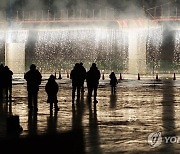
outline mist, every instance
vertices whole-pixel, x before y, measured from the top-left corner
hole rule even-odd
[[[17,11],[22,12],[31,12],[36,12],[36,14],[42,15],[42,10],[44,15],[47,15],[49,9],[50,16],[54,16],[55,13],[58,18],[60,15],[67,16],[67,11],[68,13],[68,17],[78,18],[83,17],[92,18],[96,17],[100,18],[104,16],[111,18],[115,17],[116,18],[137,18],[148,17],[152,18],[154,16],[154,12],[156,11],[156,15],[160,15],[162,13],[162,9],[163,9],[163,13],[164,15],[168,15],[170,9],[171,10],[171,14],[175,14],[176,7],[180,7],[180,3],[176,0],[92,0],[94,1],[88,0],[50,0],[52,1],[46,0],[1,0],[0,2],[0,6],[1,12],[4,12],[10,16],[16,16]]]
[[[113,21],[124,19],[155,19],[161,16],[179,16],[180,14],[177,10],[180,5],[180,1],[174,0],[92,0],[50,0],[0,0],[0,20],[6,20],[11,21],[15,19],[27,21],[34,20],[39,21],[43,20],[45,21],[49,20],[53,21],[58,20],[76,20],[82,19],[82,20],[86,19],[115,20]],[[42,23],[38,23],[42,27],[45,25]],[[64,24],[64,28],[68,26]],[[108,24],[109,27],[109,23]]]

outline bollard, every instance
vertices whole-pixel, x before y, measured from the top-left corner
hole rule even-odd
[[[158,73],[156,73],[156,80],[158,80]]]
[[[102,80],[104,80],[105,79],[104,74],[103,72],[102,76]]]
[[[138,72],[138,80],[140,80],[140,74]]]
[[[174,73],[173,81],[174,80],[176,80],[176,74]]]
[[[67,70],[67,78],[69,78],[69,74]]]
[[[122,80],[122,74],[120,72],[120,76],[119,80]]]
[[[59,70],[59,75],[58,79],[62,79],[61,72]]]

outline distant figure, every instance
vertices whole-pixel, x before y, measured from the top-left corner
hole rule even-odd
[[[48,80],[48,81],[45,86],[45,90],[48,96],[47,103],[50,103],[50,112],[52,112],[53,108],[53,103],[54,105],[55,111],[59,111],[58,102],[57,95],[59,88],[59,87],[56,81],[55,82],[55,77],[54,75],[50,75],[49,79]]]
[[[112,72],[109,76],[110,79],[111,91],[113,95],[116,91],[116,87],[118,83],[118,81],[116,77],[114,72]]]
[[[30,66],[30,70],[29,71],[25,73],[24,78],[27,82],[28,99],[28,107],[31,112],[34,108],[35,113],[36,112],[38,111],[37,103],[37,100],[39,88],[39,86],[41,83],[42,76],[40,72],[36,69],[36,65],[33,64]]]
[[[81,85],[81,92],[85,92],[84,89],[84,82],[86,78],[86,69],[84,67],[82,62],[80,62],[80,72],[82,73],[82,77],[81,80],[82,78]]]
[[[5,86],[6,99],[8,99],[8,95],[9,93],[9,98],[12,98],[12,78],[13,72],[10,70],[8,66],[5,66],[4,69],[4,76],[5,76],[4,80],[5,84],[4,82]]]
[[[78,63],[76,63],[73,69],[70,74],[70,78],[72,81],[72,103],[74,103],[75,97],[75,93],[77,89],[77,101],[81,100],[80,99],[80,90],[82,82],[82,77],[83,79],[82,74],[83,73],[79,70],[81,70],[80,68],[80,64]]]
[[[4,98],[3,97],[3,92],[5,85],[4,81],[5,81],[4,69],[4,65],[2,64],[0,64],[0,99]]]
[[[100,72],[96,66],[96,65],[94,62],[91,67],[90,68],[90,69],[87,73],[86,82],[87,80],[88,94],[88,98],[91,99],[92,95],[93,90],[94,92],[94,103],[98,103],[98,101],[96,99],[97,95],[97,91],[100,77]]]

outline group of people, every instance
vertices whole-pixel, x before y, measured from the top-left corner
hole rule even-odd
[[[97,91],[100,77],[100,72],[95,63],[92,63],[92,65],[89,70],[89,71],[86,72],[86,70],[83,65],[82,61],[81,63],[76,63],[70,74],[70,77],[72,81],[72,103],[74,103],[76,94],[77,91],[77,101],[81,100],[80,99],[80,95],[84,96],[83,93],[85,92],[84,89],[84,83],[86,79],[87,84],[88,94],[88,100],[90,101],[92,97],[94,90],[94,103],[98,103],[97,98],[96,100],[97,95]],[[24,74],[24,78],[27,82],[28,102],[28,107],[29,111],[33,111],[37,112],[38,110],[38,101],[37,103],[38,98],[39,84],[40,86],[42,80],[42,76],[40,72],[37,70],[36,65],[32,64],[31,63],[30,70],[28,71]],[[59,88],[59,86],[54,75],[50,75],[48,81],[45,86],[45,90],[47,94],[47,101],[50,105],[50,111],[54,111],[53,110],[54,107],[55,111],[59,111],[57,95]],[[9,93],[9,97],[12,97],[12,78],[13,72],[7,67],[9,66],[3,66],[1,63],[0,68],[0,93],[2,97],[3,91],[5,88],[6,96],[7,98]],[[115,92],[115,88],[117,84],[118,83],[114,72],[112,72],[109,77],[110,77],[110,84],[112,88],[112,91]]]
[[[80,97],[80,90],[83,94],[84,90],[84,82],[86,79],[88,91],[88,99],[91,100],[92,94],[94,90],[94,103],[98,103],[97,98],[96,100],[97,95],[97,91],[100,77],[100,72],[97,67],[95,63],[94,62],[87,73],[86,70],[83,65],[83,63],[76,63],[73,69],[70,74],[70,77],[72,81],[72,103],[74,103],[75,97],[75,93],[77,90],[77,101],[79,101]]]
[[[97,67],[95,63],[92,63],[92,66],[91,66],[89,71],[86,72],[86,69],[84,67],[82,62],[80,63],[76,63],[72,71],[71,72],[70,77],[72,80],[72,103],[74,103],[75,97],[75,93],[77,90],[77,101],[79,101],[80,97],[80,90],[83,94],[84,90],[84,83],[85,79],[87,83],[88,94],[88,98],[90,101],[94,90],[94,103],[98,103],[97,98],[96,100],[97,95],[97,91],[100,77],[100,72]],[[109,75],[110,80],[111,90],[113,94],[116,92],[116,86],[118,83],[118,81],[114,72],[110,72],[112,73]]]

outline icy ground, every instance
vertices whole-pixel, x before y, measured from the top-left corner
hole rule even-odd
[[[118,85],[116,95],[112,95],[107,75],[105,76],[105,80],[100,80],[97,99],[99,102],[95,107],[93,102],[89,104],[86,99],[87,94],[87,90],[85,87],[85,93],[80,102],[72,106],[71,99],[71,81],[64,75],[62,80],[57,80],[60,88],[58,96],[60,111],[56,114],[50,115],[49,106],[46,102],[47,98],[44,88],[47,81],[46,77],[44,78],[40,88],[38,100],[38,106],[39,110],[37,116],[28,115],[27,101],[26,82],[21,78],[13,78],[13,88],[12,107],[9,102],[2,102],[0,106],[0,134],[1,138],[6,138],[6,117],[11,114],[20,116],[20,124],[23,128],[23,131],[20,136],[25,136],[37,133],[38,134],[42,134],[53,131],[64,132],[77,128],[82,128],[84,135],[86,152],[92,154],[117,153],[180,153],[180,143],[167,144],[163,142],[158,146],[154,148],[148,144],[147,140],[150,133],[162,132],[162,136],[180,136],[180,75],[176,80],[172,80],[171,76],[162,75],[159,81],[155,81],[153,77],[143,77],[138,81],[136,76],[123,76],[124,80],[121,80]]]

